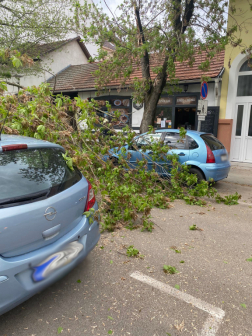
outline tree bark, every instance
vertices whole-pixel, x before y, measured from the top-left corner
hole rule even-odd
[[[159,73],[156,78],[151,87],[150,91],[145,94],[144,107],[144,111],[140,128],[140,133],[143,133],[148,131],[149,130],[149,126],[153,126],[154,124],[155,115],[156,107],[166,83],[167,79],[167,59],[166,57],[163,63],[162,72]]]

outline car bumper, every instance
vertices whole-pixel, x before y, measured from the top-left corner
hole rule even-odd
[[[49,286],[64,276],[83,260],[96,245],[98,243],[100,236],[99,224],[96,220],[90,226],[87,218],[84,215],[82,219],[74,229],[54,243],[38,250],[33,251],[23,255],[7,258],[0,257],[0,280],[7,276],[7,281],[0,282],[0,315],[8,311],[29,298],[38,292]],[[83,245],[83,248],[76,258],[71,261],[70,263],[56,270],[45,279],[39,282],[34,282],[32,278],[33,268],[41,263],[49,256],[63,250],[69,243],[77,241]]]
[[[205,175],[207,181],[211,179],[215,180],[213,181],[218,181],[227,178],[230,170],[231,165],[228,161],[224,163],[212,164],[205,164],[204,167],[201,167]]]

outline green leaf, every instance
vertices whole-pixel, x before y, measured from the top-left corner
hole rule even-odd
[[[63,328],[62,327],[58,327],[57,332],[57,334],[61,334],[63,332]]]
[[[114,261],[110,260],[110,264],[113,264],[113,262]]]
[[[108,332],[109,335],[112,335],[113,333],[112,329],[111,331],[110,329]]]
[[[177,283],[174,287],[179,290],[180,288],[180,287]]]
[[[115,320],[110,316],[108,316],[108,319],[113,320]]]
[[[248,259],[245,260],[251,262],[252,262],[252,258],[248,258]]]
[[[5,91],[7,91],[7,84],[4,82],[0,82],[0,90]]]
[[[240,303],[241,307],[242,307],[246,309],[247,305],[246,307],[246,304],[242,303],[241,305]]]
[[[81,283],[81,280],[79,279],[78,278],[77,283]]]
[[[17,68],[21,67],[23,65],[20,59],[15,56],[12,56],[11,58],[13,66]]]
[[[185,261],[181,260],[180,263],[185,263]]]

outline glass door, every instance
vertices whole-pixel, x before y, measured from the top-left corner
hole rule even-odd
[[[232,145],[231,156],[231,160],[233,161],[248,162],[252,162],[252,103],[242,103],[236,105],[236,115],[234,120],[233,129]]]
[[[236,107],[236,113],[233,126],[232,148],[231,155],[231,160],[234,161],[241,161],[242,159],[241,153],[242,145],[242,132],[243,128],[244,112],[246,105],[244,104],[237,104]]]
[[[247,109],[246,117],[244,121],[245,134],[244,137],[244,156],[243,160],[246,162],[251,162],[252,164],[252,104],[249,103]]]

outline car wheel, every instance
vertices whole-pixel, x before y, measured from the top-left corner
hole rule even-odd
[[[198,169],[193,167],[191,169],[190,167],[189,173],[191,174],[195,174],[197,177],[197,183],[199,183],[203,180],[205,180],[203,173]]]

